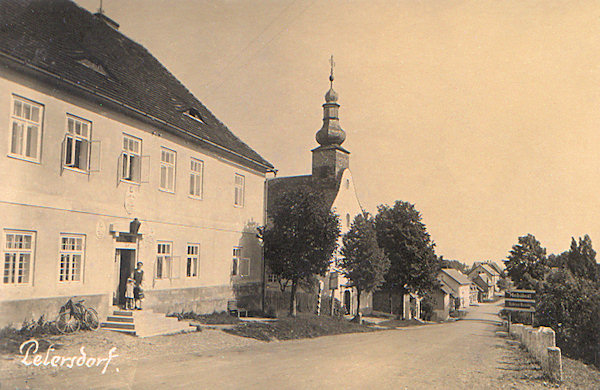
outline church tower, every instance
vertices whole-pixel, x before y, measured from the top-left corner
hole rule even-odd
[[[339,111],[338,96],[333,87],[334,76],[333,71],[334,64],[332,55],[331,59],[330,88],[325,96],[325,104],[323,104],[323,124],[320,130],[316,134],[316,139],[320,146],[312,150],[312,174],[313,180],[324,181],[339,180],[343,171],[349,167],[349,152],[341,146],[346,137],[345,131],[341,127],[339,123]]]

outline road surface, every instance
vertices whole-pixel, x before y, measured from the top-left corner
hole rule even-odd
[[[223,352],[158,356],[133,362],[120,362],[110,366],[103,376],[98,370],[82,369],[64,370],[56,375],[34,376],[25,381],[18,377],[15,382],[3,384],[2,388],[22,387],[41,388],[132,388],[136,389],[161,388],[236,389],[438,389],[496,389],[506,387],[500,378],[507,369],[505,339],[496,336],[499,304],[483,304],[471,308],[466,318],[456,322],[376,332],[322,337],[321,338],[259,344]]]

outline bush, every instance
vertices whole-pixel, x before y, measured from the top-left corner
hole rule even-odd
[[[551,327],[556,333],[556,343],[567,356],[574,358],[581,359],[585,362],[598,364],[597,357],[600,352],[600,283],[595,283],[587,279],[574,277],[568,270],[558,270],[549,274],[545,281],[541,283],[538,293],[538,303],[536,309],[536,321],[539,325]]]

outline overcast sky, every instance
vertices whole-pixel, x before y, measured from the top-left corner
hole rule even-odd
[[[589,234],[598,250],[600,241],[600,1],[332,1],[243,1],[103,0],[105,13],[121,25],[120,31],[147,48],[224,123],[279,170],[278,177],[311,173],[311,149],[317,146],[314,135],[321,126],[323,97],[328,88],[329,55],[335,55],[335,88],[340,97],[340,121],[348,136],[343,146],[351,152],[350,163],[361,204],[373,213],[378,205],[401,199],[415,204],[436,243],[438,255],[467,262],[504,259],[519,236],[532,232],[552,254],[568,249],[571,237]],[[77,0],[80,5],[95,12],[101,0]]]

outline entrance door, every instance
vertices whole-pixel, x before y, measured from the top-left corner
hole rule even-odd
[[[127,279],[130,276],[134,269],[135,257],[135,250],[127,249],[116,249],[115,258],[115,272],[117,276],[116,281],[116,285],[115,298],[113,304],[120,305],[125,304],[125,295]]]
[[[347,314],[351,314],[351,293],[349,290],[345,290],[344,293],[343,300],[346,313]]]

